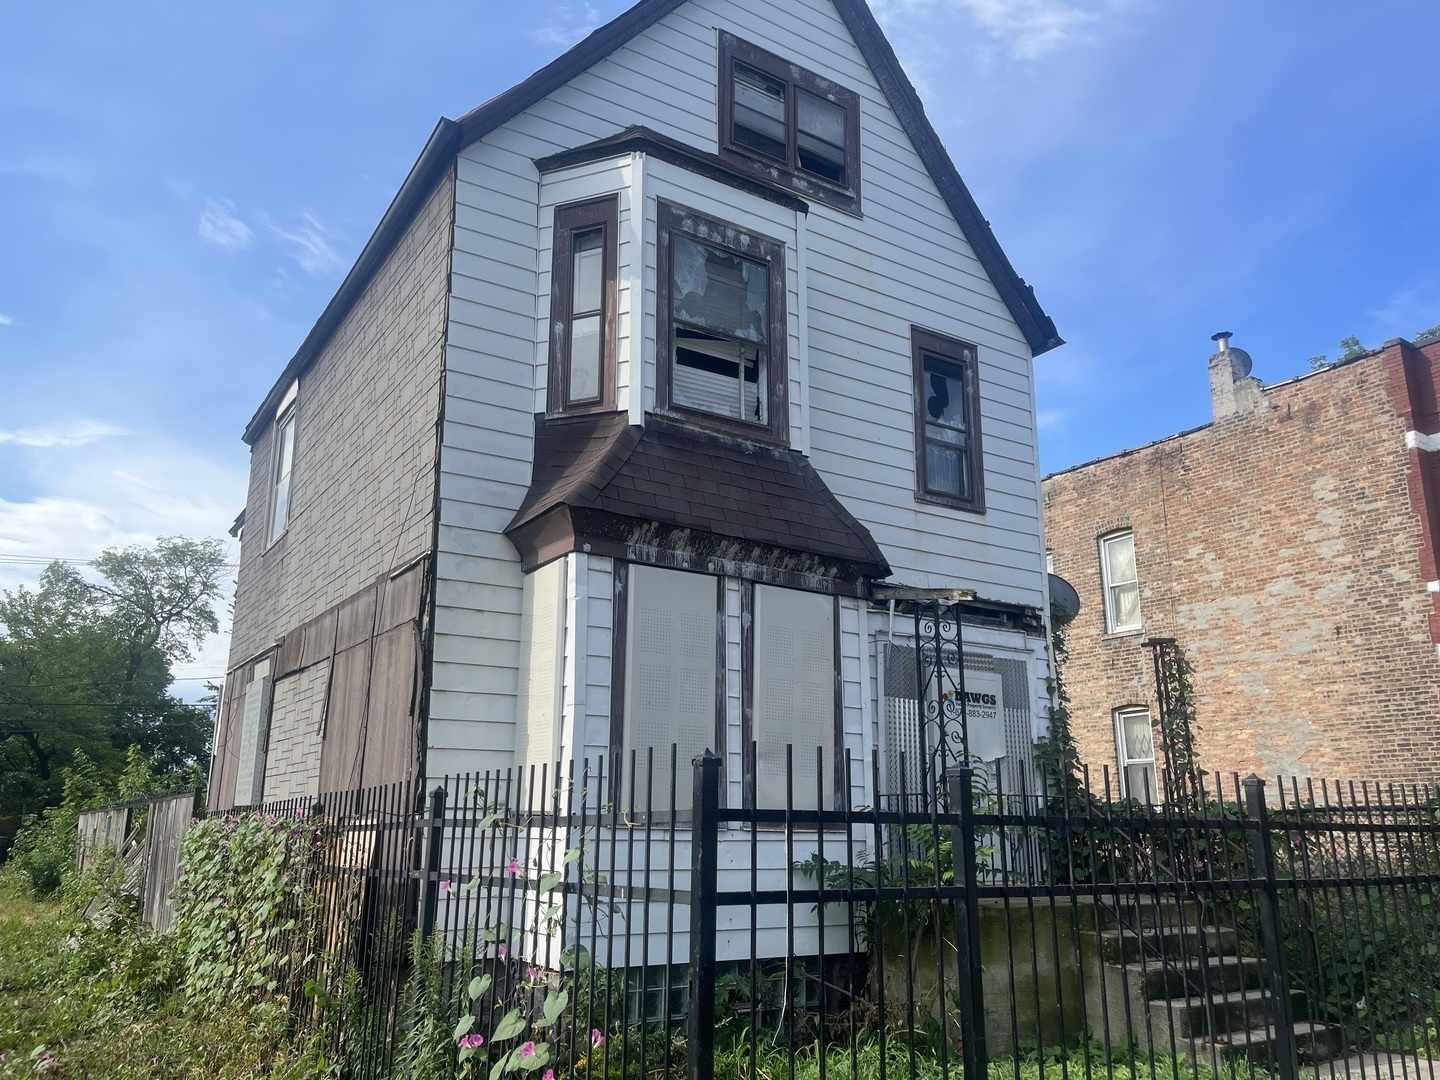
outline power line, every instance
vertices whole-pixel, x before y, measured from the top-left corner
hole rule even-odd
[[[46,566],[54,562],[58,562],[76,565],[94,565],[95,560],[75,557],[14,555],[0,553],[0,564],[7,565],[35,565]],[[239,568],[239,563],[224,563],[219,565],[223,569],[235,570]]]

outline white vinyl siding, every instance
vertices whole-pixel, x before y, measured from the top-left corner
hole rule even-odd
[[[1140,600],[1133,533],[1128,531],[1101,538],[1100,549],[1107,632],[1116,633],[1141,629]]]
[[[688,813],[692,800],[689,765],[693,758],[715,744],[717,640],[716,636],[717,586],[715,577],[636,565],[630,568],[623,752],[627,770],[634,757],[633,785],[626,784],[631,805],[642,810],[669,806],[672,745],[678,767],[675,797],[677,812]],[[648,755],[653,750],[653,771],[647,771]]]
[[[516,765],[534,768],[535,783],[539,783],[543,774],[552,784],[558,756],[558,737],[565,624],[564,617],[567,560],[562,558],[547,564],[526,575],[523,583],[520,628],[520,667],[518,675],[519,700],[517,704]],[[527,772],[526,785],[531,783]]]
[[[828,596],[763,585],[755,586],[754,735],[756,758],[756,805],[765,808],[784,808],[809,809],[833,806],[836,716],[834,599]],[[787,789],[787,749],[793,757],[793,788]]]

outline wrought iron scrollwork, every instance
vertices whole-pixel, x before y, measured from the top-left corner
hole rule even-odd
[[[917,700],[923,756],[922,781],[927,792],[944,793],[943,780],[949,768],[966,764],[969,759],[969,739],[963,656],[963,634],[959,602],[946,604],[936,602],[916,605],[915,628],[917,647]]]

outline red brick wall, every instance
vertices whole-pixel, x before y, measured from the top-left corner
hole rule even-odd
[[[1440,608],[1426,584],[1436,578],[1436,453],[1406,448],[1405,433],[1437,430],[1435,392],[1440,344],[1416,351],[1401,342],[1362,359],[1266,390],[1266,407],[1154,445],[1051,476],[1044,481],[1045,523],[1055,571],[1078,589],[1083,609],[1071,630],[1071,658],[1066,673],[1081,757],[1095,769],[1116,763],[1113,709],[1147,702],[1154,714],[1154,686],[1145,637],[1175,636],[1196,668],[1201,763],[1212,770],[1327,777],[1440,780]],[[1144,626],[1139,634],[1106,635],[1097,538],[1119,527],[1134,530]]]

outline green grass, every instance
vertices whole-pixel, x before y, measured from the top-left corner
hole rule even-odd
[[[58,904],[0,895],[0,1077],[93,1078],[108,1080],[183,1080],[241,1080],[262,1076],[282,1080],[298,1080],[330,1074],[318,1055],[308,1052],[286,1033],[284,1013],[277,1007],[240,1010],[203,1017],[187,1013],[156,940],[126,942],[120,930],[114,942],[82,940]]]

